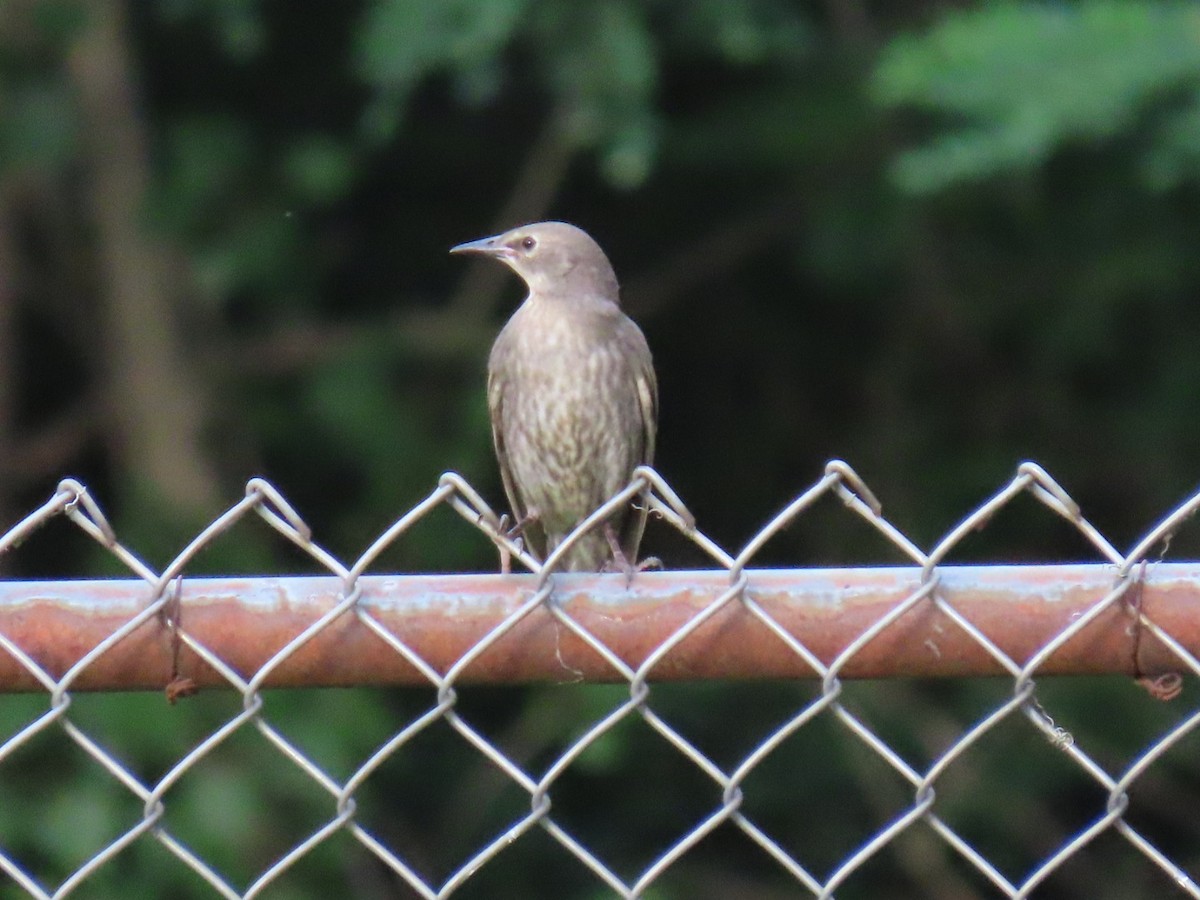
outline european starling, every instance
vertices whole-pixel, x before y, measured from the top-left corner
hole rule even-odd
[[[530,293],[496,338],[488,362],[488,401],[494,444],[507,498],[527,546],[542,560],[586,517],[628,484],[637,465],[652,463],[656,433],[657,386],[648,344],[638,326],[620,310],[617,277],[601,248],[581,229],[559,221],[525,225],[498,235],[458,245],[450,252],[481,254],[503,262],[525,281]],[[646,519],[645,502],[632,516],[627,508],[576,541],[560,562],[564,571],[601,571],[611,562],[632,573]]]

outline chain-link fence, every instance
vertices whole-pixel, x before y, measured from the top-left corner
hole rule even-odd
[[[578,528],[578,536],[650,488],[651,513],[712,560],[705,571],[561,575],[554,568],[573,538],[539,565],[464,479],[451,474],[349,564],[326,552],[280,492],[260,478],[159,573],[123,545],[88,490],[73,480],[0,539],[5,553],[65,516],[134,576],[118,581],[8,582],[0,591],[0,739],[0,892],[5,896],[328,896],[331,883],[355,897],[540,896],[549,897],[1200,896],[1200,773],[1192,735],[1200,718],[1184,680],[1200,672],[1200,566],[1162,561],[1166,541],[1200,506],[1200,493],[1164,517],[1127,553],[1118,552],[1049,475],[1032,463],[926,553],[887,520],[871,492],[846,464],[835,462],[735,555],[708,537],[662,477],[648,468]],[[765,545],[827,495],[838,499],[909,561],[895,568],[753,569]],[[951,566],[960,543],[1023,493],[1069,524],[1095,553],[1078,566]],[[530,575],[369,575],[384,551],[447,506]],[[197,555],[242,519],[261,517],[327,574],[313,577],[199,578],[188,573]],[[272,687],[367,687],[386,698],[360,707],[353,691],[273,691]],[[90,693],[153,689],[161,695]]]

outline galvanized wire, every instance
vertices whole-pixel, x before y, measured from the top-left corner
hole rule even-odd
[[[4,782],[4,760],[41,735],[53,733],[74,744],[142,805],[142,817],[54,886],[0,844],[0,868],[23,897],[85,896],[94,873],[146,836],[211,886],[214,897],[256,898],[334,835],[348,835],[421,898],[447,897],[535,828],[546,834],[618,898],[641,898],[712,833],[731,828],[743,834],[805,896],[828,898],[901,836],[922,828],[1004,897],[1026,898],[1098,836],[1117,835],[1165,876],[1163,883],[1200,899],[1188,860],[1176,860],[1129,821],[1130,788],[1159,760],[1200,726],[1200,711],[1190,712],[1120,770],[1111,771],[1046,714],[1037,691],[1049,659],[1115,609],[1140,640],[1155,641],[1179,671],[1200,676],[1200,660],[1137,602],[1156,552],[1200,507],[1200,493],[1170,511],[1123,555],[1083,516],[1079,506],[1047,472],[1031,462],[1020,466],[1015,476],[925,552],[883,516],[878,499],[847,464],[834,460],[819,479],[734,552],[702,532],[683,502],[655,470],[639,467],[628,486],[588,518],[543,563],[534,558],[475,490],[457,474],[445,474],[429,496],[403,515],[353,560],[344,563],[315,541],[311,530],[279,490],[258,477],[247,484],[245,495],[199,534],[158,573],[121,542],[98,503],[78,481],[64,480],[50,499],[0,536],[0,553],[9,552],[52,520],[65,517],[145,585],[143,606],[57,675],[29,648],[0,629],[0,649],[47,695],[47,711],[10,735],[0,734],[0,795],[21,788]],[[1028,658],[1016,659],[961,608],[946,585],[945,565],[966,539],[1021,495],[1029,495],[1071,526],[1111,571],[1110,585]],[[570,546],[630,502],[648,502],[653,515],[690,541],[728,578],[724,588],[632,665],[556,593],[556,566]],[[364,596],[364,577],[385,550],[442,507],[448,507],[536,578],[518,604],[449,666],[436,666],[396,633]],[[1066,840],[1018,881],[944,819],[936,798],[939,778],[1003,723],[1023,720],[1107,796],[1103,813]],[[270,720],[264,686],[313,640],[351,621],[366,629],[416,672],[437,698],[428,710],[404,723],[345,779],[330,775]],[[865,522],[920,573],[908,595],[862,629],[831,659],[813,650],[757,596],[754,563],[765,546],[827,496],[840,500],[850,514]],[[72,688],[108,654],[153,621],[241,697],[241,708],[151,782],[142,779],[71,718]],[[445,725],[529,798],[528,810],[436,883],[357,818],[357,800],[372,775],[429,729]],[[915,767],[844,700],[843,677],[867,647],[901,623],[934,612],[1012,680],[1011,697],[989,710],[922,768]],[[743,785],[765,760],[819,716],[832,720],[911,789],[909,803],[828,872],[817,873],[745,809]],[[817,696],[793,711],[734,765],[721,766],[654,706],[655,685],[665,663],[684,643],[732,609],[753,619],[821,685]],[[169,830],[165,819],[174,786],[244,728],[254,728],[282,760],[330,797],[330,816],[241,888]],[[539,771],[528,771],[458,711],[470,667],[537,616],[546,615],[593,653],[610,679],[628,685],[628,697],[598,717]],[[553,814],[557,783],[585,753],[627,720],[639,721],[712,784],[712,807],[631,878]],[[228,661],[230,649],[189,628],[188,595],[180,584],[194,558],[222,534],[249,517],[259,517],[309,557],[336,585],[334,601],[248,675]],[[647,802],[671,803],[668,795]]]

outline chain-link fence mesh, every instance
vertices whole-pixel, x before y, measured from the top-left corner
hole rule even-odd
[[[910,896],[1198,896],[1200,770],[1188,741],[1200,719],[1182,687],[1200,668],[1195,653],[1199,571],[1161,561],[1166,541],[1200,506],[1200,493],[1164,517],[1127,553],[1118,552],[1047,473],[1032,463],[926,552],[886,519],[872,493],[846,464],[836,463],[734,554],[710,540],[663,478],[648,468],[574,532],[592,530],[649,486],[652,516],[697,546],[713,563],[709,571],[560,576],[554,569],[573,537],[540,565],[467,482],[452,473],[349,564],[326,551],[279,491],[261,479],[159,572],[122,544],[94,498],[74,480],[0,538],[5,553],[65,516],[134,576],[125,582],[9,583],[0,594],[0,688],[13,692],[0,707],[0,892],[5,897],[106,896],[147,876],[169,897],[181,871],[196,897],[323,896],[316,868],[332,864],[353,897],[541,896],[554,897],[900,896],[879,886],[901,876]],[[979,569],[968,577],[951,564],[962,541],[1020,495],[1031,495],[1095,550],[1086,566]],[[829,495],[872,528],[909,563],[897,569],[755,570],[764,546]],[[528,575],[369,576],[384,551],[447,506]],[[188,575],[197,555],[242,519],[261,517],[328,575],[212,581]],[[894,678],[855,698],[849,676],[992,674],[981,691],[913,697],[913,681]],[[358,720],[348,690],[297,713],[296,696],[324,697],[321,691],[271,691],[274,686],[408,684]],[[1120,682],[1093,676],[1065,709],[1091,709],[1091,730],[1063,726],[1054,695],[1058,672],[1122,673]],[[550,695],[527,696],[520,716],[497,721],[497,682],[557,681]],[[171,730],[186,707],[200,709],[171,750],[138,759],[139,735]],[[733,696],[711,694],[723,677],[783,676],[789,680],[743,682]],[[246,796],[229,769],[248,766],[262,791]],[[411,810],[428,801],[452,812],[426,824]],[[152,687],[169,695],[104,696],[87,692]],[[121,809],[119,824],[91,821],[96,807]],[[337,715],[296,737],[295,720]]]

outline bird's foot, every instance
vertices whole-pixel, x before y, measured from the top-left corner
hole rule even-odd
[[[511,540],[517,540],[522,534],[527,527],[539,521],[539,512],[535,509],[531,509],[524,516],[509,527],[507,527],[510,519],[507,513],[501,516],[500,525],[500,532],[507,538]]]
[[[524,549],[524,543],[522,535],[524,529],[539,520],[537,510],[532,510],[521,519],[513,524],[511,518],[507,513],[501,514],[498,522],[497,531],[500,536],[516,544],[519,553]],[[511,564],[512,552],[506,547],[498,545],[500,557],[501,574],[507,575],[511,573]]]
[[[635,565],[635,570],[639,572],[651,569],[657,569],[662,570],[664,567],[661,559],[657,557],[651,556],[643,559]]]
[[[641,561],[636,563],[630,560],[620,545],[615,532],[610,523],[604,523],[604,533],[613,555],[612,559],[607,562],[603,571],[619,571],[625,574],[627,587],[631,585],[634,577],[639,572],[652,568],[662,568],[662,561],[656,557],[647,557]]]

